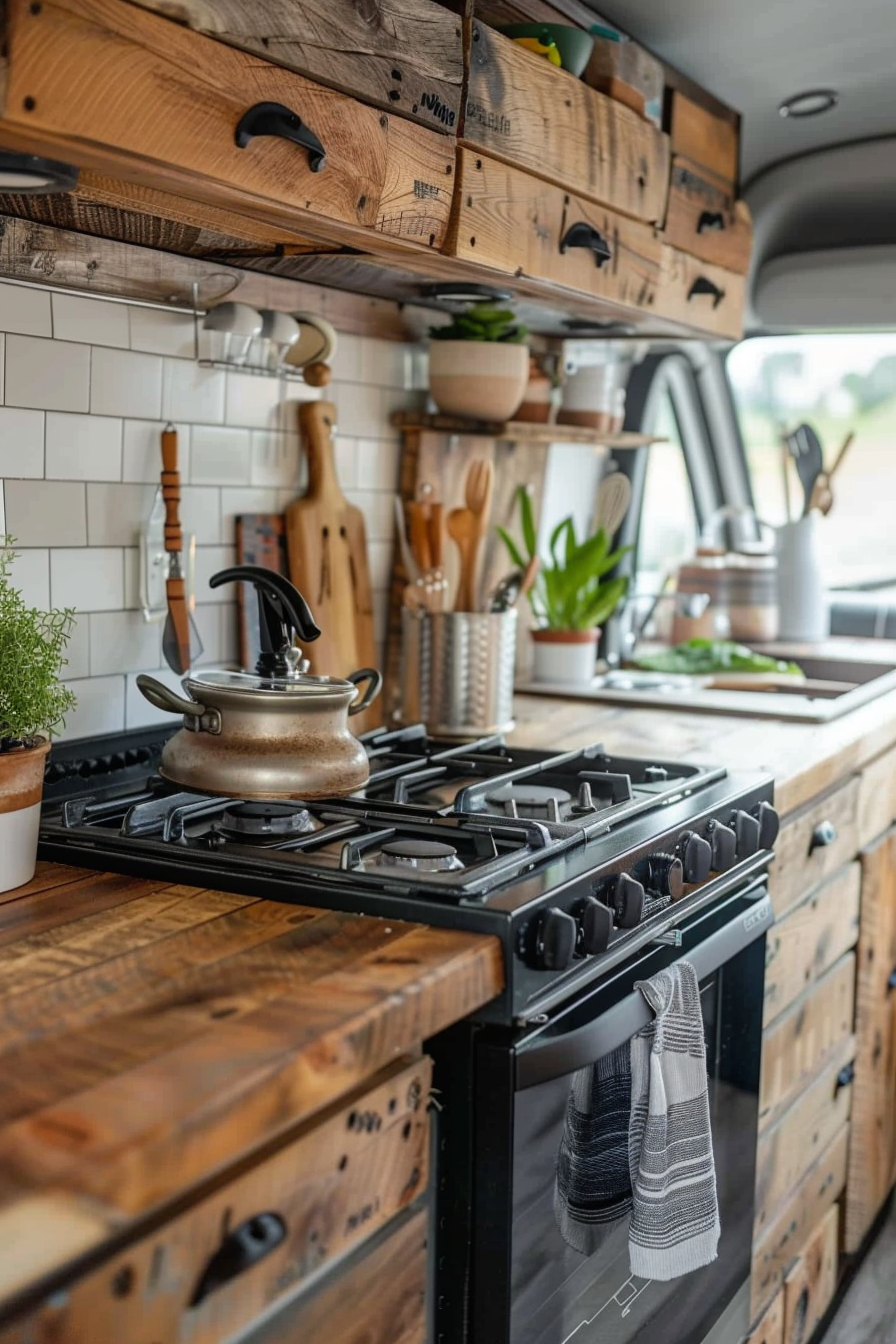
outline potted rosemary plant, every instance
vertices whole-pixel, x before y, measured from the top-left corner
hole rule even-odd
[[[35,871],[40,808],[45,761],[51,738],[76,702],[72,691],[59,683],[60,674],[67,661],[64,654],[74,626],[73,610],[42,611],[28,607],[9,576],[15,557],[12,537],[0,537],[0,892],[29,882]]]
[[[471,305],[445,326],[429,328],[431,339],[429,369],[430,393],[443,414],[501,423],[511,418],[522,403],[529,377],[529,352],[525,342],[529,331],[518,324],[512,311],[495,308],[489,301]]]
[[[536,623],[531,633],[534,642],[533,681],[588,684],[595,674],[597,642],[601,624],[612,614],[628,589],[627,577],[605,578],[631,546],[609,552],[609,538],[602,528],[580,542],[571,515],[558,524],[549,540],[549,564],[542,561],[528,598]],[[522,485],[517,492],[526,557],[506,530],[497,529],[513,563],[523,570],[537,553],[537,533],[528,492]]]

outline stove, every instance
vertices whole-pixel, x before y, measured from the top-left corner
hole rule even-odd
[[[482,1011],[482,1020],[508,1024],[531,1021],[656,940],[673,940],[679,922],[730,894],[766,867],[777,831],[770,778],[757,775],[728,775],[725,769],[611,755],[599,746],[557,754],[517,748],[497,736],[460,744],[432,738],[419,726],[373,732],[363,738],[372,771],[366,789],[352,797],[290,802],[245,801],[182,791],[158,778],[156,767],[168,731],[147,731],[56,746],[47,774],[40,843],[41,858],[243,892],[272,899],[489,933],[501,938],[507,983],[503,996]]]

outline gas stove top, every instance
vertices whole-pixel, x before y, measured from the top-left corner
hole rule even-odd
[[[508,986],[494,1013],[503,1020],[526,1014],[574,981],[598,975],[645,938],[666,935],[680,913],[722,894],[766,862],[777,828],[770,781],[759,776],[730,778],[723,769],[613,756],[599,746],[557,754],[510,747],[498,736],[460,745],[430,738],[421,726],[371,733],[363,739],[372,767],[368,786],[356,796],[313,801],[257,802],[179,791],[154,771],[167,733],[147,732],[56,747],[48,772],[41,826],[41,857],[233,890],[280,900],[497,933],[504,944]]]

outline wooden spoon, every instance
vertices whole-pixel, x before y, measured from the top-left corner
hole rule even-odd
[[[469,612],[475,610],[475,566],[480,540],[478,517],[468,508],[457,508],[449,511],[446,517],[447,532],[457,547],[460,555],[460,572],[454,607],[455,612]]]

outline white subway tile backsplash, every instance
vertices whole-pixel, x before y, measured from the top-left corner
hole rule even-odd
[[[124,591],[122,605],[123,609],[134,610],[141,607],[140,586],[140,549],[135,547],[128,547],[123,551],[124,561]]]
[[[371,584],[372,588],[387,588],[390,582],[393,559],[393,545],[391,541],[368,541],[368,556]]]
[[[128,482],[158,483],[162,467],[161,450],[161,434],[166,426],[166,421],[128,420],[124,421],[122,480]],[[182,481],[188,480],[190,475],[190,449],[191,427],[176,424],[178,435],[178,464]]]
[[[212,547],[197,547],[196,552],[195,583],[195,593],[198,601],[204,603],[214,603],[231,602],[235,600],[233,586],[225,584],[215,590],[208,587],[208,579],[217,572],[236,563],[236,554],[235,547],[225,545]]]
[[[149,485],[89,483],[87,488],[88,542],[90,546],[132,546],[136,544],[140,529],[146,522],[154,504],[155,490]]]
[[[53,333],[55,338],[102,346],[111,346],[127,349],[129,345],[128,309],[124,304],[67,294],[57,294],[52,295]]]
[[[386,490],[394,494],[398,490],[400,470],[401,449],[398,441],[382,440],[358,440],[358,469],[357,484],[361,489]]]
[[[334,377],[341,382],[361,382],[362,366],[362,348],[365,342],[359,337],[352,334],[340,334],[337,341],[336,352],[331,362]]]
[[[89,386],[92,347],[65,342],[19,335],[8,335],[6,339],[6,404],[50,410],[88,411],[89,406]]]
[[[49,551],[45,549],[30,549],[18,551],[11,572],[11,577],[15,587],[21,592],[23,599],[29,606],[47,610],[50,606],[50,586]]]
[[[388,388],[404,389],[407,381],[406,352],[407,347],[402,343],[381,339],[369,338],[361,342],[361,382]]]
[[[4,333],[0,332],[0,405],[4,400],[5,372],[5,344],[6,338]]]
[[[0,480],[0,536],[6,535],[5,504],[3,482]]]
[[[218,424],[224,421],[225,388],[226,375],[220,371],[203,368],[192,361],[167,358],[164,363],[162,398],[162,417],[167,420],[207,424]]]
[[[194,356],[194,323],[191,315],[131,306],[129,310],[130,318],[130,346],[132,350],[190,359]]]
[[[75,620],[70,640],[66,652],[67,663],[63,673],[65,680],[90,677],[89,640],[89,616],[85,614]]]
[[[211,545],[220,544],[222,540],[221,503],[221,491],[216,487],[204,487],[184,486],[181,490],[181,500],[180,515],[184,536],[194,535],[197,545]]]
[[[158,419],[161,414],[162,382],[162,359],[158,356],[108,348],[97,347],[92,350],[90,386],[90,410],[95,414],[140,418]]]
[[[0,406],[0,477],[39,478],[44,477],[44,412],[35,410]]]
[[[121,479],[122,467],[122,421],[118,418],[55,412],[48,412],[46,419],[46,455],[45,474],[48,479],[66,480],[117,481]]]
[[[5,486],[6,521],[8,530],[17,538],[18,545],[23,547],[82,546],[87,545],[86,504],[86,486],[82,483],[6,479]]]
[[[358,487],[359,480],[358,441],[354,439],[339,435],[334,438],[334,458],[337,477],[343,490]]]
[[[161,648],[162,627],[160,623],[146,623],[139,611],[107,611],[90,614],[90,674],[94,676],[147,670],[160,667],[162,659]]]
[[[145,698],[137,685],[136,674],[128,674],[126,678],[121,678],[123,690],[126,684],[125,699],[125,725],[128,729],[147,726],[167,726],[172,729],[178,726],[179,720],[170,713],[157,709]],[[144,669],[140,671],[148,671],[155,678],[179,695],[183,694],[180,677],[165,667]]]
[[[237,515],[247,513],[269,513],[276,512],[278,508],[277,493],[273,488],[266,489],[262,488],[238,489],[221,488],[221,499],[223,539],[226,544],[235,544],[235,519]]]
[[[248,430],[205,426],[196,426],[192,429],[191,444],[190,479],[193,484],[241,485],[249,483],[251,471],[250,466],[250,452],[251,438]]]
[[[67,717],[63,736],[67,738],[79,738],[123,731],[125,724],[125,680],[123,675],[74,680],[68,683],[77,698],[77,706]]]
[[[251,484],[257,486],[292,487],[298,492],[304,485],[304,458],[300,451],[298,436],[277,431],[257,430],[252,432],[251,461]]]
[[[377,387],[351,383],[333,383],[328,391],[328,399],[334,402],[337,408],[337,433],[353,437],[369,437],[380,433],[381,426],[381,390]]]
[[[278,408],[282,399],[282,388],[279,379],[253,375],[227,372],[226,411],[224,417],[228,425],[256,428],[284,427],[278,423]]]
[[[394,537],[395,517],[394,494],[356,490],[345,492],[350,501],[358,506],[365,514],[368,543],[376,541],[391,541]]]
[[[26,335],[51,337],[52,332],[51,296],[48,291],[4,283],[0,288],[0,331]]]
[[[121,549],[94,547],[87,548],[54,548],[50,554],[50,591],[52,604],[57,607],[72,607],[81,612],[122,610],[123,604],[123,558]]]
[[[222,659],[221,646],[221,615],[224,608],[216,603],[196,603],[193,613],[194,624],[203,648],[202,654],[196,659],[196,666],[207,666],[220,663]]]
[[[239,652],[238,611],[235,603],[229,603],[220,607],[220,662],[239,666]]]

